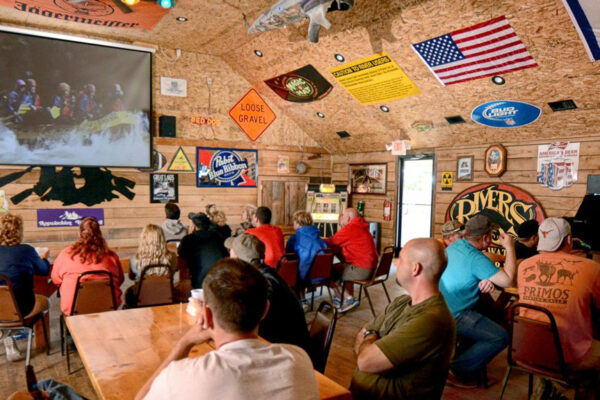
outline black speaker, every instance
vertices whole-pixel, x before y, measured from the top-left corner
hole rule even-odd
[[[176,116],[159,116],[159,137],[176,137]]]

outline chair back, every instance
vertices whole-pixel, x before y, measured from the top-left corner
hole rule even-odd
[[[557,377],[567,380],[568,374],[559,337],[558,329],[553,315],[546,308],[522,303],[515,303],[509,311],[510,319],[510,329],[508,359],[509,365],[515,366],[551,376]],[[545,315],[549,321],[539,321],[515,315],[518,309],[528,309],[537,311]]]
[[[137,301],[136,306],[140,307],[145,306],[170,304],[174,303],[173,277],[173,273],[169,265],[161,264],[146,266],[141,273],[136,297]],[[161,274],[152,274],[153,270],[157,270],[161,273],[168,271],[167,275]]]
[[[307,276],[307,281],[310,282],[316,280],[323,279],[329,279],[331,276],[334,255],[330,248],[324,248],[318,250],[314,258]]]
[[[310,338],[310,355],[314,368],[319,372],[324,373],[337,320],[337,310],[330,302],[322,301],[319,306],[312,321],[309,332]],[[324,312],[325,308],[329,308],[330,312]]]
[[[87,314],[112,310],[116,310],[117,306],[111,273],[104,270],[93,270],[82,273],[78,276],[71,311],[69,315]],[[96,279],[90,280],[83,280],[95,275]]]
[[[298,271],[299,261],[298,256],[294,253],[287,253],[279,258],[276,270],[278,275],[291,287],[296,287],[298,275]]]
[[[5,281],[4,285],[0,285],[0,323],[4,323],[17,322],[21,324],[24,324],[23,318],[17,304],[13,289],[12,283],[7,276],[0,274],[0,281]]]
[[[386,246],[383,250],[378,262],[378,264],[373,274],[372,280],[383,281],[388,280],[389,273],[394,256],[395,252],[395,246]]]

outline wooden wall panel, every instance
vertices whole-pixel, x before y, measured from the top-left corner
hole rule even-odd
[[[157,173],[166,173],[168,165],[180,145],[194,166],[196,146],[239,148],[253,148],[258,150],[259,157],[258,168],[260,180],[288,180],[307,182],[312,178],[331,177],[331,157],[324,150],[312,147],[300,148],[296,146],[276,146],[226,141],[209,141],[205,140],[156,138],[154,142],[157,150],[166,156],[167,164]],[[121,176],[134,181],[137,185],[132,190],[136,195],[133,200],[128,200],[121,195],[116,199],[92,207],[104,209],[105,219],[103,234],[111,247],[120,248],[137,246],[138,238],[142,228],[148,223],[161,224],[164,219],[163,204],[150,204],[149,174],[132,169],[116,169],[111,169],[114,175]],[[257,204],[258,188],[197,188],[195,173],[179,173],[179,203],[182,213],[182,222],[189,225],[187,213],[202,211],[207,204],[216,204],[226,213],[228,222],[234,229],[239,223],[242,209],[248,204]],[[77,228],[37,228],[37,210],[51,208],[64,209],[86,207],[81,203],[66,207],[57,201],[41,201],[37,195],[33,195],[17,205],[9,204],[10,211],[23,216],[25,228],[24,241],[33,245],[49,247],[53,255],[77,239]],[[14,182],[1,188],[8,198],[23,190],[30,188],[36,183],[39,177],[39,169],[35,169]],[[291,173],[287,174],[277,174],[277,163],[279,156],[289,157]],[[301,160],[307,164],[307,173],[300,175],[295,172],[295,164]],[[0,177],[25,169],[14,167],[0,167]]]
[[[578,179],[573,186],[556,191],[542,186],[536,182],[537,157],[538,145],[551,143],[547,141],[530,141],[503,143],[507,150],[507,171],[499,178],[490,177],[484,170],[484,155],[488,146],[475,146],[445,147],[436,149],[436,185],[434,227],[435,236],[441,236],[441,227],[445,220],[445,213],[450,203],[457,194],[467,188],[480,183],[506,183],[519,187],[532,195],[542,206],[547,216],[559,217],[566,216],[574,216],[587,189],[587,178],[589,174],[600,174],[600,136],[592,136],[573,138],[557,138],[553,141],[563,141],[580,142],[580,151]],[[456,175],[457,157],[474,155],[474,177],[473,181],[454,182],[452,191],[441,191],[441,177],[443,171],[453,171]]]
[[[365,201],[365,219],[369,222],[376,222],[380,223],[381,233],[381,250],[386,246],[394,245],[395,241],[396,199],[396,157],[392,156],[389,152],[371,152],[367,153],[353,153],[345,155],[332,155],[332,183],[347,185],[349,177],[349,164],[378,163],[387,163],[387,183],[385,195],[367,194],[352,194],[350,197],[350,205],[356,208],[358,201]],[[392,200],[392,217],[390,221],[383,221],[383,206],[386,199]]]

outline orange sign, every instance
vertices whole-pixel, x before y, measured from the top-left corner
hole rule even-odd
[[[0,0],[0,6],[12,8],[26,13],[39,15],[59,20],[103,27],[138,29],[152,29],[169,10],[161,7],[155,2],[141,2],[131,7],[119,2],[114,2],[103,0],[71,1],[64,0]]]
[[[243,132],[254,142],[270,125],[277,117],[273,111],[261,97],[255,89],[250,89],[242,98],[229,112],[230,117],[234,120]]]

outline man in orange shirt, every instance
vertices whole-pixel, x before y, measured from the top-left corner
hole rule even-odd
[[[556,321],[566,362],[574,369],[593,369],[600,370],[600,341],[592,338],[592,306],[600,309],[600,264],[591,260],[570,254],[572,243],[571,230],[567,221],[561,218],[546,218],[538,228],[539,240],[537,248],[540,254],[524,260],[518,267],[518,287],[521,302],[544,307],[552,313]],[[529,318],[547,321],[546,317],[535,311],[522,309],[521,314]]]
[[[257,208],[256,213],[253,218],[253,224],[256,228],[250,228],[245,231],[259,238],[265,244],[265,256],[264,263],[271,267],[276,268],[279,259],[285,252],[283,235],[281,229],[270,224],[272,215],[271,210],[267,207],[262,206]]]

